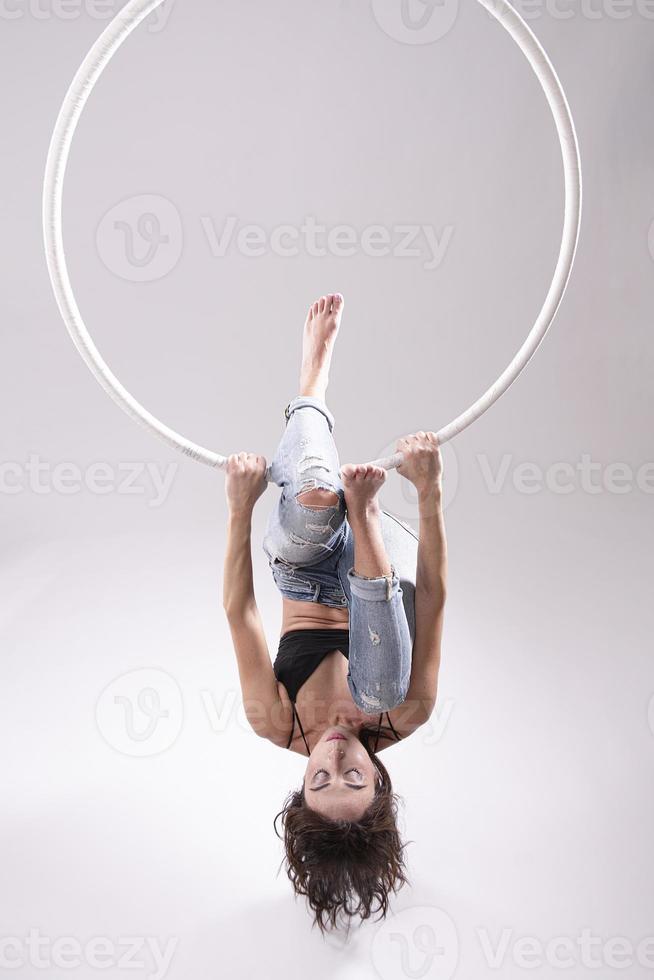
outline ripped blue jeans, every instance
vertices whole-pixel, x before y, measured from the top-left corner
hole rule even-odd
[[[339,459],[333,437],[334,417],[323,400],[312,396],[296,396],[286,408],[286,428],[269,468],[270,480],[282,488],[278,505],[269,515],[263,546],[276,585],[284,598],[349,608],[349,665],[347,681],[354,703],[368,715],[392,709],[405,701],[410,681],[413,642],[415,638],[415,582],[418,540],[413,528],[381,509],[381,530],[392,571],[388,577],[366,578],[354,573],[354,536],[347,517],[343,484],[339,475]],[[338,503],[306,506],[297,498],[301,493],[321,488],[338,494]]]

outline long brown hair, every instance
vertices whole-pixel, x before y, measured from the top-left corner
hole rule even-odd
[[[394,792],[388,772],[371,748],[372,740],[378,733],[378,729],[364,726],[359,733],[359,738],[374,764],[378,777],[374,799],[359,820],[329,819],[308,807],[303,787],[288,794],[281,811],[274,818],[274,828],[278,837],[282,837],[277,828],[277,822],[281,817],[285,852],[282,863],[297,895],[306,896],[307,902],[322,933],[329,928],[336,928],[341,918],[348,929],[353,918],[358,915],[363,921],[378,911],[380,920],[387,915],[390,892],[397,892],[408,880],[403,855],[406,845],[401,842],[397,826],[398,798]]]

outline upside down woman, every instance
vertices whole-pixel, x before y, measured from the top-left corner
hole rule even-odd
[[[446,587],[446,544],[441,505],[441,457],[434,432],[421,432],[400,439],[395,449],[404,455],[397,472],[415,486],[419,505],[419,534],[380,507],[379,496],[387,471],[377,466],[348,464],[340,468],[333,432],[334,418],[325,401],[332,355],[344,308],[342,295],[326,295],[310,307],[304,327],[299,393],[287,406],[285,430],[268,472],[265,457],[244,452],[227,457],[226,492],[229,510],[223,601],[236,654],[245,712],[254,732],[278,746],[307,758],[302,786],[289,794],[280,813],[284,834],[286,870],[297,894],[305,896],[321,930],[338,925],[339,916],[368,918],[373,911],[387,914],[389,895],[408,881],[397,823],[397,798],[379,754],[426,724],[435,706]],[[267,476],[281,487],[279,502],[268,519],[263,548],[283,604],[279,648],[273,665],[254,594],[251,553],[251,522],[254,505],[267,486]]]

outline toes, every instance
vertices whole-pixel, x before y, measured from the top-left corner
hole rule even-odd
[[[313,305],[309,307],[309,308],[307,316],[307,320],[311,320],[313,317],[314,313],[314,309]]]
[[[344,297],[339,293],[337,294],[326,294],[315,301],[310,310],[310,318],[323,314],[338,313],[342,310],[344,303]]]

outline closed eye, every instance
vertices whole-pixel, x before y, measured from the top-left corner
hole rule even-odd
[[[327,781],[323,782],[318,786],[314,786],[310,787],[311,791],[317,792],[331,786],[331,781],[328,779]],[[367,783],[356,783],[346,782],[345,785],[349,788],[356,790],[360,790],[367,787]],[[314,780],[320,774],[324,774],[329,777],[329,773],[324,769],[318,769],[312,778]],[[360,777],[362,777],[362,773],[354,767],[351,767],[346,773],[345,775],[354,772]]]
[[[356,773],[359,777],[363,777],[361,771],[355,767],[352,767],[346,771],[345,776],[352,772]],[[329,773],[323,768],[319,768],[314,774],[312,778],[315,779],[316,775],[323,774],[329,777]]]

